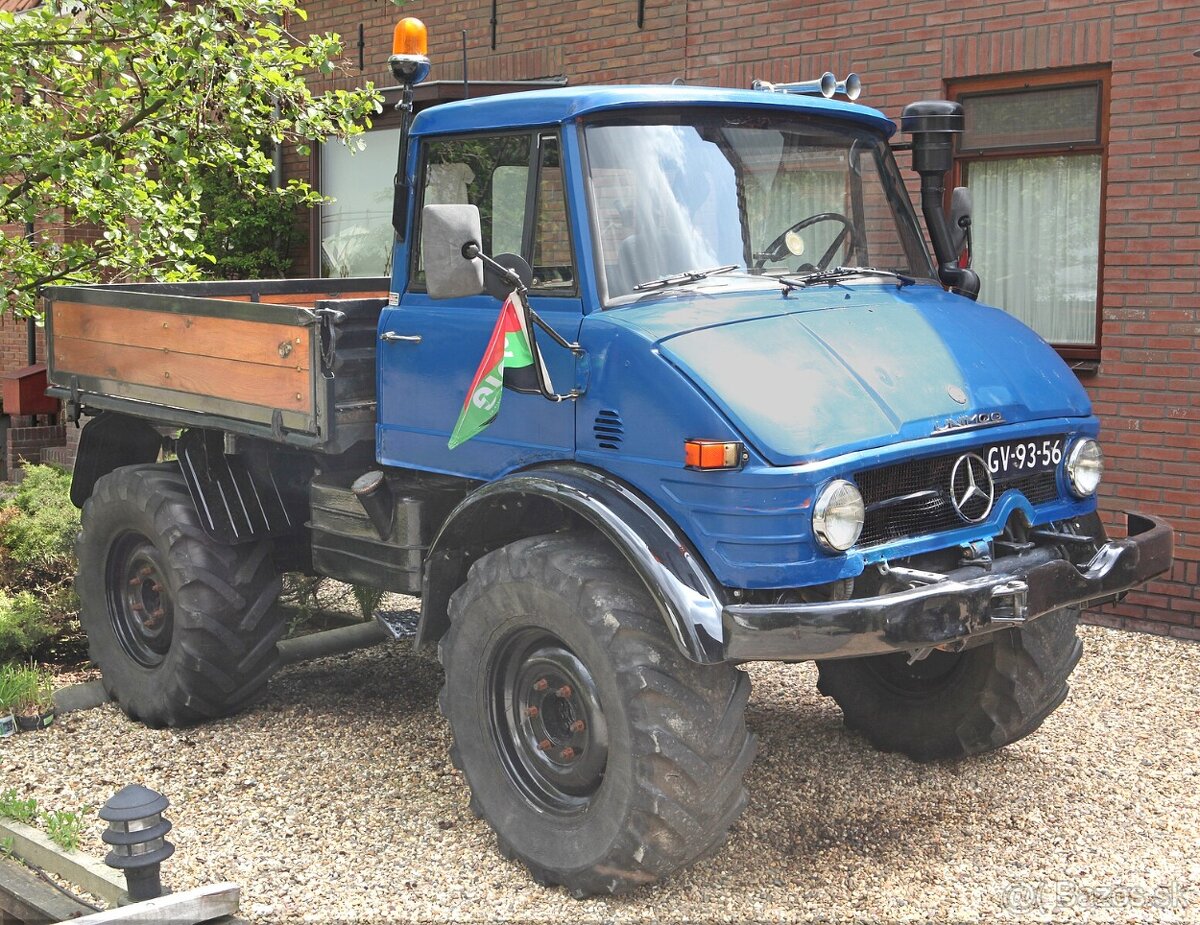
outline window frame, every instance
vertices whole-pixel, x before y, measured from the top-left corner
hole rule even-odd
[[[573,277],[571,288],[529,286],[529,295],[574,298],[579,296],[579,264],[572,227],[570,198],[566,189],[564,155],[561,133],[556,126],[534,127],[515,130],[489,131],[420,137],[416,178],[416,200],[413,233],[410,237],[406,291],[423,293],[427,291],[424,284],[418,282],[420,244],[422,231],[421,220],[424,198],[428,144],[451,140],[483,139],[510,136],[528,136],[530,140],[524,219],[521,237],[521,256],[532,264],[533,250],[536,237],[542,172],[544,165],[546,141],[551,139],[558,148],[559,169],[564,175],[563,202]]]
[[[956,144],[953,168],[947,190],[947,207],[951,188],[968,185],[964,182],[971,163],[1022,158],[1034,158],[1065,154],[1094,154],[1100,157],[1100,212],[1098,224],[1096,298],[1094,339],[1092,344],[1051,344],[1064,359],[1096,364],[1101,356],[1104,293],[1103,289],[1106,243],[1106,213],[1111,87],[1111,69],[1107,64],[1085,67],[982,76],[947,81],[947,99],[961,102],[973,96],[1015,95],[1027,90],[1069,89],[1093,85],[1098,88],[1097,140],[1091,144],[1082,142],[1036,144],[990,149],[971,149],[964,151]]]

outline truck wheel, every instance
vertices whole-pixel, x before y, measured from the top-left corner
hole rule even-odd
[[[1082,646],[1075,632],[1079,610],[1069,607],[1044,616],[1022,628],[996,632],[992,642],[958,653],[936,651],[910,666],[905,653],[818,662],[818,691],[834,699],[842,709],[846,726],[862,733],[877,749],[900,752],[917,761],[955,759],[1000,748],[1032,733],[1067,698],[1067,679],[1080,658]]]
[[[100,667],[106,691],[130,717],[155,727],[181,725],[232,713],[255,700],[278,665],[276,644],[284,625],[272,606],[280,589],[267,542],[230,547],[214,542],[203,531],[183,478],[174,464],[122,467],[100,479],[82,511],[82,529],[75,544],[79,570],[75,584],[81,603],[80,621],[88,637],[90,658]]]
[[[726,664],[702,666],[686,659],[669,636],[648,593],[621,556],[596,538],[561,533],[516,541],[479,559],[449,604],[451,627],[438,649],[447,677],[439,700],[455,737],[450,756],[472,787],[471,808],[495,829],[502,854],[525,863],[539,884],[564,886],[576,897],[623,892],[659,879],[718,846],[747,803],[742,780],[756,749],[743,717],[750,686],[747,675]]]

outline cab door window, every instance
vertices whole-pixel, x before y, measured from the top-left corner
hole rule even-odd
[[[559,293],[574,289],[574,273],[568,229],[565,195],[557,137],[551,135],[511,134],[426,141],[423,150],[422,204],[470,204],[479,208],[483,251],[488,254],[518,253],[534,268],[533,290],[547,289]],[[413,279],[414,288],[425,288],[420,244],[412,250],[416,264]]]

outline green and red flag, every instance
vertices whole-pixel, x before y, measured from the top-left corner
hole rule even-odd
[[[505,301],[448,443],[449,448],[453,449],[482,432],[497,416],[504,386],[522,392],[539,392],[536,363],[540,366],[547,388],[552,389],[547,371],[527,328],[525,315],[514,292]]]

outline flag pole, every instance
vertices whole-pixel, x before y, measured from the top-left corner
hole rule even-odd
[[[569,342],[542,319],[529,305],[528,290],[516,270],[505,266],[483,253],[479,245],[469,240],[462,248],[462,256],[467,259],[478,259],[501,278],[504,282],[512,287],[512,291],[518,298],[535,357],[534,369],[541,395],[548,400],[556,402],[576,399],[584,393],[575,387],[568,393],[556,393],[547,386],[542,365],[540,349],[537,345],[535,327],[543,330],[560,346],[570,351],[577,357],[584,356],[585,350],[577,343]]]

